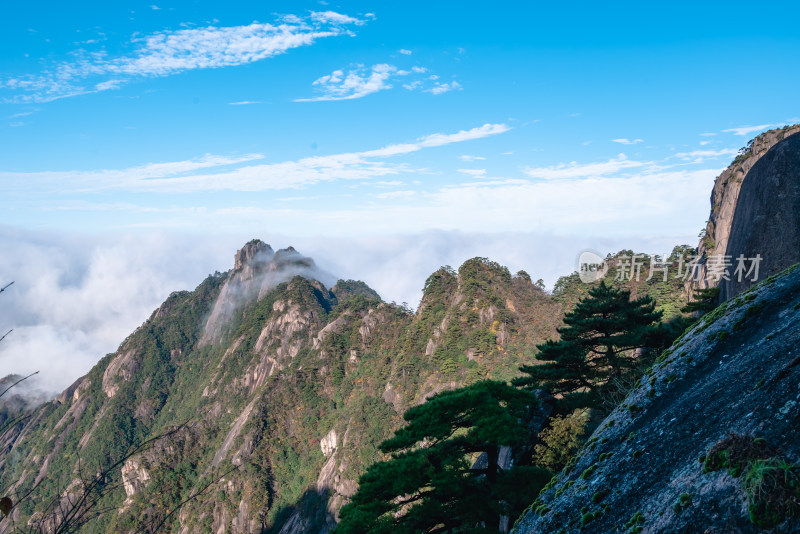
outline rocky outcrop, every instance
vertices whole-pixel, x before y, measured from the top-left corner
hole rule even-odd
[[[119,354],[112,359],[105,371],[103,376],[102,385],[103,391],[109,398],[113,398],[119,390],[119,381],[129,381],[139,368],[140,360],[137,356],[134,350],[130,349]]]
[[[145,487],[147,482],[151,479],[148,472],[142,464],[142,458],[137,456],[129,459],[124,464],[121,470],[122,479],[125,492],[127,497],[131,497],[136,493],[141,491]]]
[[[640,381],[640,385],[603,421],[571,468],[565,469],[516,524],[516,533],[563,532],[759,532],[747,514],[753,497],[744,490],[741,478],[735,478],[725,469],[708,469],[709,450],[718,451],[731,435],[741,436],[764,457],[780,456],[784,461],[797,465],[800,460],[800,443],[797,439],[800,413],[800,265],[766,281],[707,315],[659,359]],[[798,532],[800,517],[776,526],[776,532]]]
[[[711,211],[698,247],[699,265],[696,280],[687,281],[687,289],[693,290],[716,286],[720,280],[713,276],[709,276],[708,261],[709,256],[726,254],[734,217],[739,205],[740,192],[751,170],[771,148],[786,138],[800,131],[800,124],[765,132],[754,139],[745,147],[731,165],[716,178],[711,195]]]
[[[298,275],[308,279],[330,284],[333,280],[332,276],[317,268],[312,259],[304,256],[291,247],[274,252],[269,245],[259,240],[253,240],[236,252],[234,268],[223,285],[206,322],[199,345],[203,346],[219,342],[225,328],[230,326],[230,321],[236,311],[258,299],[262,298],[280,283],[285,282]]]
[[[336,429],[333,429],[324,436],[320,442],[320,447],[325,457],[329,457],[336,451],[338,444]]]
[[[766,278],[800,261],[800,135],[792,135],[774,145],[751,168],[741,186],[725,254],[735,261],[737,257],[752,258],[760,257],[759,268],[759,279]],[[729,280],[720,280],[721,299],[726,300],[734,297],[753,283],[752,276],[731,276]]]

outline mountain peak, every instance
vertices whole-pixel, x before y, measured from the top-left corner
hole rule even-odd
[[[270,245],[265,243],[259,239],[253,239],[247,243],[235,253],[235,263],[234,270],[238,271],[244,268],[244,266],[252,263],[258,261],[268,262],[274,256],[274,252]]]

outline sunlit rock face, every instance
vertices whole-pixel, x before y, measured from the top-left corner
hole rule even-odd
[[[800,135],[795,134],[776,144],[752,166],[741,186],[726,253],[736,264],[736,257],[753,258],[760,255],[759,279],[764,279],[800,261]],[[722,299],[731,299],[752,284],[752,277],[732,275],[729,280],[720,281]]]

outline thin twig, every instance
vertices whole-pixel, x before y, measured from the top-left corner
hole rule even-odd
[[[39,373],[39,371],[37,371],[33,373],[18,380],[5,389],[1,394],[0,392],[0,397],[2,397],[6,393],[12,388],[21,382]],[[1,337],[0,340],[2,339]]]

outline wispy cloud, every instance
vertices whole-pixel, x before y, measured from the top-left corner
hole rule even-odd
[[[458,172],[472,176],[477,177],[482,177],[486,175],[486,169],[458,169]]]
[[[398,51],[400,54],[407,55],[411,55],[412,53],[412,51],[407,49],[401,49]]]
[[[448,84],[437,82],[438,76],[429,74],[423,77],[429,71],[425,67],[415,66],[405,69],[392,64],[381,63],[367,67],[360,64],[354,65],[347,69],[338,69],[327,75],[321,77],[312,82],[312,88],[320,95],[312,97],[298,98],[294,102],[308,102],[349,100],[361,98],[384,90],[393,89],[393,83],[402,81],[402,87],[410,91],[421,90],[435,94],[439,94],[462,88],[456,80]]]
[[[481,156],[467,155],[462,155],[458,157],[463,161],[468,162],[483,160],[487,159],[486,158]]]
[[[626,138],[619,138],[617,139],[613,139],[612,142],[627,145],[631,145],[641,143],[643,142],[643,139],[635,139],[631,140]]]
[[[572,162],[568,164],[563,163],[553,166],[543,167],[537,168],[527,167],[523,169],[524,173],[533,178],[549,180],[582,178],[604,176],[619,172],[620,170],[632,168],[643,167],[645,163],[628,159],[625,154],[619,154],[616,158],[612,158],[604,162],[597,162],[585,164],[580,164],[576,162]]]
[[[410,198],[416,196],[417,192],[413,190],[397,190],[399,191],[394,191],[377,194],[376,197],[382,199],[406,198]]]
[[[312,13],[304,18],[295,16],[283,17],[278,24],[256,23],[242,26],[220,27],[215,26],[159,32],[146,36],[133,38],[130,43],[134,53],[126,56],[112,57],[103,50],[97,51],[79,50],[73,54],[77,59],[54,64],[39,74],[28,74],[0,79],[0,88],[12,94],[5,101],[21,103],[28,102],[46,102],[67,97],[115,89],[136,78],[164,77],[190,70],[234,66],[256,62],[286,52],[291,49],[309,45],[322,38],[352,33],[350,26],[363,24],[367,21],[329,11]]]
[[[437,95],[445,93],[456,90],[461,90],[462,86],[456,81],[451,82],[447,83],[436,82],[434,86],[426,91],[431,93]]]
[[[19,118],[29,116],[36,112],[34,111],[24,111],[26,112],[21,112],[15,113],[9,116],[9,118]]]
[[[766,130],[775,126],[777,126],[773,124],[761,124],[763,125],[749,126],[745,126],[721,130],[725,133],[732,133],[738,136],[744,136],[749,134]]]
[[[246,105],[261,104],[264,102],[258,101],[239,101],[237,102],[229,102],[228,105],[236,105],[234,106]]]
[[[212,191],[216,190],[257,191],[296,188],[326,181],[366,179],[395,175],[413,170],[406,163],[385,161],[390,157],[412,153],[423,149],[474,140],[503,133],[511,129],[504,124],[486,124],[479,127],[448,134],[431,134],[409,143],[395,144],[372,150],[312,157],[278,163],[239,166],[229,170],[222,170],[221,167],[238,165],[264,158],[258,154],[246,155],[234,158],[210,155],[193,160],[164,163],[154,163],[131,168],[116,170],[46,172],[23,173],[0,172],[0,191],[29,191],[34,189],[83,191],[124,190],[170,192]],[[217,170],[217,172],[197,173],[201,170]]]
[[[722,156],[730,156],[738,154],[738,150],[734,149],[722,149],[720,150],[698,150],[687,152],[683,152],[675,154],[675,157],[688,161],[692,161],[694,163],[700,163],[708,159],[717,159]]]
[[[311,84],[324,94],[311,98],[297,98],[295,102],[327,101],[357,99],[379,91],[392,88],[392,84],[388,83],[390,77],[398,71],[396,66],[388,64],[375,64],[367,71],[362,65],[350,70],[346,73],[342,70],[335,70],[330,74],[319,78]]]

